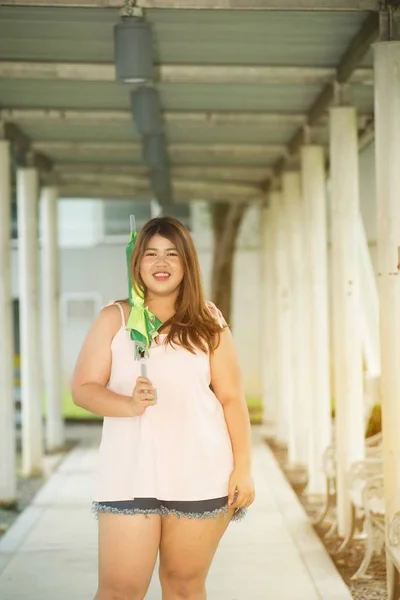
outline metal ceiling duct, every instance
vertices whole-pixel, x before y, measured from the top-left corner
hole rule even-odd
[[[143,137],[143,162],[151,169],[158,169],[167,168],[168,162],[168,157],[166,143],[166,139],[164,134],[147,135]]]
[[[152,190],[156,198],[162,207],[173,203],[173,195],[170,176],[170,171],[165,168],[160,169],[149,169],[149,177]]]
[[[124,19],[114,26],[114,48],[116,79],[119,83],[143,83],[152,81],[154,77],[153,58],[153,45],[150,24],[139,17],[129,17]]]
[[[161,134],[163,130],[163,126],[161,110],[158,91],[156,89],[147,87],[139,87],[139,88],[131,92],[131,110],[138,134],[145,136],[159,134]]]

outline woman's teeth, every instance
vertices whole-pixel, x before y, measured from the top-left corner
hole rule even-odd
[[[162,272],[154,274],[154,277],[159,280],[165,280],[169,278],[170,274],[165,272]]]

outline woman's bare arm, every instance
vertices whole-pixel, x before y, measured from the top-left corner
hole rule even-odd
[[[105,417],[133,417],[132,402],[132,397],[117,394],[107,389],[111,367],[111,341],[120,327],[121,319],[119,310],[117,306],[112,305],[103,309],[93,324],[84,342],[77,361],[73,377],[72,386],[73,401],[77,405],[95,414]],[[135,385],[132,381],[132,390]]]
[[[228,505],[237,508],[243,508],[249,506],[254,500],[255,495],[254,486],[251,470],[251,430],[249,416],[244,393],[238,358],[232,335],[229,329],[225,327],[220,336],[220,343],[211,359],[211,383],[215,394],[222,405],[227,426],[230,436],[233,451],[234,467],[229,480],[228,495]]]
[[[237,353],[232,334],[228,327],[220,333],[220,343],[211,358],[211,384],[215,394],[222,405],[232,444],[235,466],[251,470],[251,430],[248,409],[246,403]]]

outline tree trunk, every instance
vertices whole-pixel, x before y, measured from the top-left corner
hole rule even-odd
[[[214,246],[212,280],[212,300],[221,311],[228,323],[231,322],[233,271],[236,239],[241,224],[248,205],[244,202],[232,204],[230,203],[220,203],[212,204],[212,215],[214,235]]]

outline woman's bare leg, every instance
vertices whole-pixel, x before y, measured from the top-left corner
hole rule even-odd
[[[161,517],[157,515],[121,515],[109,513],[99,513],[99,582],[95,600],[142,600],[145,596],[151,580],[157,557],[161,532]]]
[[[162,518],[162,528],[160,548],[160,580],[162,588],[162,600],[206,600],[206,589],[205,585],[208,572],[220,541],[232,517],[233,509],[225,516],[222,512],[217,518],[193,519],[182,517],[178,519],[173,515]]]

